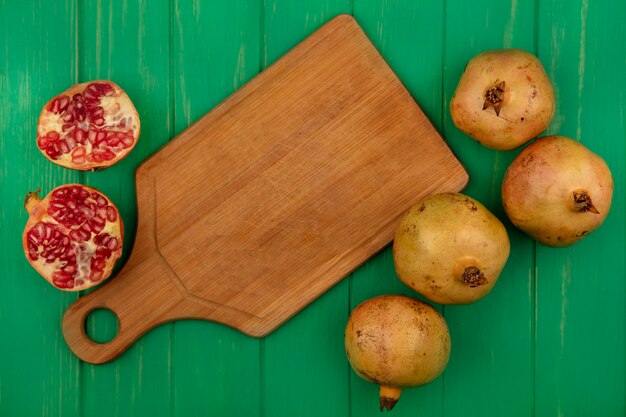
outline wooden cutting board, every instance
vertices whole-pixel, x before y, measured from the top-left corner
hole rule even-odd
[[[400,216],[423,196],[439,192],[461,190],[469,180],[466,172],[352,17],[339,15],[195,123],[139,167],[136,173],[138,228],[133,252],[119,275],[71,305],[63,318],[63,331],[69,347],[79,358],[95,364],[113,360],[149,329],[172,320],[194,318],[219,322],[252,336],[265,336],[331,287],[391,241]],[[119,319],[118,335],[108,343],[98,344],[85,335],[85,318],[97,308],[111,309]]]

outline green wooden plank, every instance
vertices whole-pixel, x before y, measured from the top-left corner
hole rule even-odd
[[[361,0],[354,3],[354,16],[370,39],[419,104],[436,128],[442,129],[442,45],[444,8],[442,3],[423,1],[411,1]],[[395,275],[391,245],[390,245],[351,275],[350,308],[352,309],[365,300],[381,294],[404,294],[421,299],[425,299],[400,282]],[[442,414],[444,377],[441,377],[426,386],[406,389],[392,413],[399,416],[434,416]],[[358,377],[354,372],[350,371],[351,416],[369,416],[380,415],[377,386]],[[441,307],[434,305],[441,312]]]
[[[626,54],[625,36],[626,5],[622,2],[580,0],[572,2],[540,1],[539,53],[556,85],[557,111],[550,132],[575,138],[606,159],[615,179],[615,190],[612,211],[603,226],[574,246],[562,249],[537,246],[537,325],[536,398],[537,416],[624,416],[624,343],[625,315],[624,306],[625,202],[624,198],[626,117],[626,78],[623,72]]]
[[[99,172],[86,174],[86,183],[99,189],[115,202],[125,223],[124,258],[118,263],[117,271],[130,254],[137,224],[134,172],[138,164],[167,142],[173,132],[173,111],[171,104],[169,49],[170,2],[166,0],[156,1],[91,0],[81,3],[79,27],[79,77],[82,82],[95,79],[110,79],[117,83],[127,92],[137,108],[141,122],[141,136],[137,145],[126,158],[114,166]],[[171,392],[171,363],[170,350],[172,326],[163,326],[148,333],[118,359],[105,365],[84,364],[84,416],[96,416],[158,415],[172,407]],[[97,339],[111,334],[111,328],[115,323],[101,315],[89,317],[88,324]],[[113,401],[103,401],[104,392],[113,394]]]
[[[445,44],[444,91],[446,97],[444,135],[469,172],[470,182],[464,193],[476,198],[501,219],[507,227],[511,243],[511,254],[497,284],[488,296],[471,305],[445,306],[445,316],[449,324],[452,338],[452,354],[445,376],[445,416],[481,416],[490,415],[527,416],[532,414],[533,398],[533,376],[534,242],[511,226],[501,207],[501,181],[506,168],[519,151],[499,152],[486,148],[459,131],[451,120],[448,106],[462,72],[469,59],[483,50],[514,47],[534,52],[534,6],[532,2],[505,1],[493,0],[477,3],[470,8],[461,0],[449,0],[447,4]]]
[[[260,3],[255,0],[238,0],[213,2],[177,2],[173,14],[173,77],[175,81],[175,127],[177,134],[211,109],[259,71]],[[175,323],[175,337],[172,349],[174,396],[174,415],[181,416],[209,415],[222,416],[259,416],[260,393],[260,343],[258,339],[252,338],[220,324],[198,321],[181,321]]]
[[[262,414],[268,416],[339,416],[348,414],[348,375],[343,346],[343,330],[348,304],[348,280],[343,280],[268,336],[262,342],[262,365],[264,370],[262,377]],[[298,1],[273,0],[264,2],[264,27],[262,63],[265,67],[281,56],[326,22],[337,15],[351,11],[349,1],[314,0]]]
[[[38,117],[46,101],[75,80],[75,47],[76,3],[72,0],[59,5],[41,1],[18,2],[0,1],[0,198],[3,204],[0,208],[0,263],[3,267],[3,278],[0,282],[0,416],[67,416],[78,415],[80,406],[80,383],[79,362],[66,349],[60,325],[64,308],[76,298],[76,294],[63,292],[52,287],[29,266],[22,251],[21,236],[28,216],[23,207],[25,193],[41,187],[43,195],[62,183],[77,181],[80,177],[77,173],[54,165],[42,156],[36,145],[36,134]]]

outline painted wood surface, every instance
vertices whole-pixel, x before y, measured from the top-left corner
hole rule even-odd
[[[5,268],[0,284],[0,416],[122,416],[145,415],[315,416],[378,415],[376,387],[354,376],[343,354],[343,328],[352,307],[375,294],[412,293],[395,278],[390,248],[385,249],[266,338],[254,339],[215,323],[195,321],[175,322],[150,332],[114,362],[95,366],[79,361],[65,346],[60,325],[63,312],[79,295],[56,291],[29,267],[19,245],[26,214],[22,206],[25,192],[76,181],[98,187],[116,202],[129,229],[124,253],[130,253],[137,219],[133,173],[139,163],[336,14],[351,13],[468,169],[471,181],[465,192],[481,201],[506,223],[512,241],[512,256],[491,295],[471,306],[437,306],[449,323],[452,339],[452,356],[446,372],[429,386],[407,390],[392,414],[410,416],[624,416],[625,376],[624,360],[626,117],[626,3],[607,0],[537,0],[533,2],[487,0],[473,5],[460,1],[430,2],[422,0],[244,0],[211,2],[100,0],[54,2],[0,0],[0,225],[0,264]],[[498,153],[482,147],[454,128],[447,107],[467,59],[484,49],[517,46],[538,54],[555,86],[558,110],[548,132],[570,135],[604,157],[613,171],[616,189],[612,212],[603,227],[572,248],[545,248],[514,229],[503,214],[499,189],[503,172],[519,150]],[[107,171],[78,174],[51,164],[34,148],[38,113],[47,99],[74,82],[109,77],[121,85],[134,101],[142,119],[142,140],[127,159]],[[101,312],[89,320],[88,332],[103,341],[115,334],[115,321]]]

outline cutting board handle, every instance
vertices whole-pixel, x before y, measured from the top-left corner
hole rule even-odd
[[[64,335],[67,343],[74,354],[84,361],[96,364],[104,363],[116,358],[147,331],[175,317],[172,312],[180,309],[184,299],[163,268],[153,257],[138,264],[125,266],[119,274],[97,290],[80,298],[70,306],[64,315],[62,325]],[[89,314],[98,309],[106,309],[114,313],[118,320],[118,332],[112,340],[104,343],[98,343],[91,339],[87,333],[85,325]],[[139,279],[144,273],[151,277],[152,285],[146,288]],[[148,310],[150,314],[140,314]],[[123,285],[123,292],[119,287]]]

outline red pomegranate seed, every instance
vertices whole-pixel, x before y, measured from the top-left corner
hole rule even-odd
[[[52,280],[55,285],[60,288],[72,288],[74,284],[72,277],[68,272],[62,271],[55,271],[52,275]]]
[[[134,138],[130,135],[127,135],[122,138],[121,142],[125,148],[128,148],[132,146],[134,142]]]
[[[84,144],[87,137],[87,132],[81,129],[77,129],[75,137],[77,142],[81,144]]]
[[[54,98],[47,107],[48,111],[52,112],[53,113],[58,113],[59,109],[59,100],[58,98]]]
[[[60,140],[58,144],[60,152],[64,154],[70,152],[70,148],[65,140],[62,140],[61,142]]]
[[[60,111],[64,111],[68,106],[70,102],[70,101],[69,97],[66,96],[62,96],[59,102],[59,109]]]
[[[72,153],[72,159],[75,164],[84,164],[86,159],[85,157],[86,155],[86,150],[84,146],[77,146]]]
[[[100,281],[103,277],[103,271],[99,270],[92,270],[90,274],[90,281],[95,282],[96,282]]]
[[[110,222],[115,222],[117,219],[117,212],[114,208],[109,206],[108,208],[107,206],[107,220]]]
[[[112,237],[107,244],[107,247],[111,250],[115,250],[118,246],[119,244],[118,240],[114,237]]]
[[[120,142],[119,138],[117,136],[113,136],[109,138],[108,137],[106,142],[108,146],[114,147],[118,145]]]

